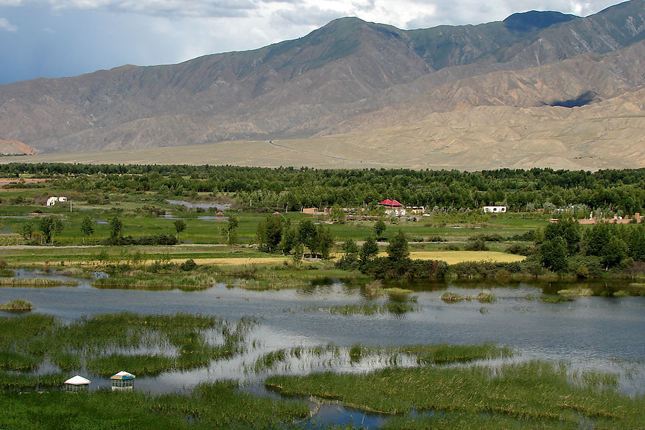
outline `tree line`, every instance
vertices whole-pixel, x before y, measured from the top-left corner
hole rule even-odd
[[[298,211],[305,207],[329,207],[336,205],[347,207],[375,204],[385,198],[394,198],[408,205],[425,206],[431,209],[472,209],[487,205],[505,205],[512,211],[552,210],[573,206],[581,217],[597,210],[624,215],[642,212],[645,205],[645,169],[625,170],[603,170],[595,172],[545,169],[516,170],[509,169],[475,172],[439,170],[383,169],[348,170],[280,168],[276,169],[226,166],[148,165],[102,165],[9,163],[0,166],[0,175],[6,177],[25,175],[52,178],[54,187],[82,192],[107,192],[119,191],[130,193],[155,191],[164,195],[182,197],[195,197],[198,193],[227,194],[236,200],[240,206],[251,209],[271,211],[277,209]]]

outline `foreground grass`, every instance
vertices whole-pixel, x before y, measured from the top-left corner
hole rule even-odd
[[[570,375],[567,366],[541,362],[504,365],[500,368],[478,366],[466,367],[443,367],[427,366],[416,368],[392,368],[361,375],[342,375],[326,373],[303,376],[280,376],[267,378],[266,386],[286,395],[307,396],[312,395],[321,398],[339,400],[346,406],[365,411],[396,415],[401,417],[389,422],[386,428],[433,428],[468,429],[491,428],[502,429],[545,428],[579,429],[582,422],[588,422],[595,429],[642,429],[645,422],[645,398],[634,399],[616,392],[616,379],[609,375],[597,373],[577,373]],[[437,414],[424,415],[423,411],[444,412]],[[413,411],[420,411],[422,415],[414,416]]]
[[[200,385],[188,395],[173,394],[154,396],[135,391],[129,392],[98,391],[90,393],[73,394],[62,392],[51,392],[23,394],[0,394],[0,428],[8,430],[59,429],[202,429],[224,428],[229,429],[302,428],[295,423],[309,414],[308,405],[304,402],[284,401],[257,397],[237,391],[237,383],[220,382]]]

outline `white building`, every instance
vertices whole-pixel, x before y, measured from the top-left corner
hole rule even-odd
[[[67,202],[67,197],[61,196],[62,197],[57,197],[53,196],[55,197],[49,197],[46,204],[48,206],[53,206],[58,202]]]
[[[507,211],[507,207],[505,206],[484,206],[482,210],[486,213],[506,213]]]

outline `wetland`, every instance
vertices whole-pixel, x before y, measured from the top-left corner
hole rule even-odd
[[[3,333],[15,333],[13,340],[3,337],[2,367],[5,395],[19,411],[26,406],[11,393],[38,390],[52,402],[61,401],[70,408],[81,408],[79,399],[60,398],[59,386],[73,373],[82,373],[92,381],[90,394],[81,407],[92,409],[100,400],[118,408],[127,397],[132,415],[142,420],[154,419],[174,429],[165,411],[180,410],[196,428],[230,420],[233,428],[273,426],[299,428],[333,425],[342,428],[494,428],[542,428],[520,424],[526,421],[552,428],[577,428],[583,421],[600,428],[628,428],[643,419],[642,408],[645,391],[645,338],[645,297],[580,296],[557,302],[540,299],[571,288],[620,290],[628,285],[510,282],[476,283],[409,283],[404,295],[374,295],[366,282],[321,279],[304,287],[275,290],[249,290],[220,283],[194,292],[177,289],[157,291],[93,288],[89,279],[76,279],[77,286],[20,287],[0,288],[0,304],[19,299],[29,301],[35,309],[27,315],[2,312]],[[109,375],[123,369],[136,374],[135,392],[119,398],[109,397]],[[235,405],[244,404],[253,411],[238,416],[227,410],[213,411],[205,405],[214,393]],[[451,302],[441,300],[446,291],[473,299]],[[531,383],[544,388],[524,403]],[[481,302],[475,298],[485,291],[496,299]],[[627,411],[625,421],[615,415],[614,407]],[[74,279],[50,273],[56,279],[70,282]],[[95,423],[104,415],[93,411]],[[145,411],[133,412],[135,403]],[[184,401],[191,405],[174,410]],[[379,311],[355,311],[365,307]]]

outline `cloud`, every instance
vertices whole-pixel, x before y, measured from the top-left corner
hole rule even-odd
[[[323,0],[0,0],[0,64],[11,64],[11,67],[0,67],[0,83],[43,77],[71,76],[125,64],[148,65],[176,63],[206,54],[254,49],[285,40],[299,38],[337,18],[354,15],[366,21],[393,25],[401,29],[426,28],[441,25],[476,24],[504,19],[513,13],[531,10],[553,10],[585,16],[599,11],[622,0],[487,0]]]
[[[176,19],[183,18],[218,17],[247,17],[249,12],[258,8],[258,0],[9,0],[2,6],[19,6],[30,5],[47,6],[59,13],[72,10],[109,12],[121,14],[125,13],[172,18]],[[273,2],[276,0],[268,0]]]
[[[16,32],[18,29],[18,27],[12,24],[5,18],[0,17],[0,29],[3,30],[10,32]]]

